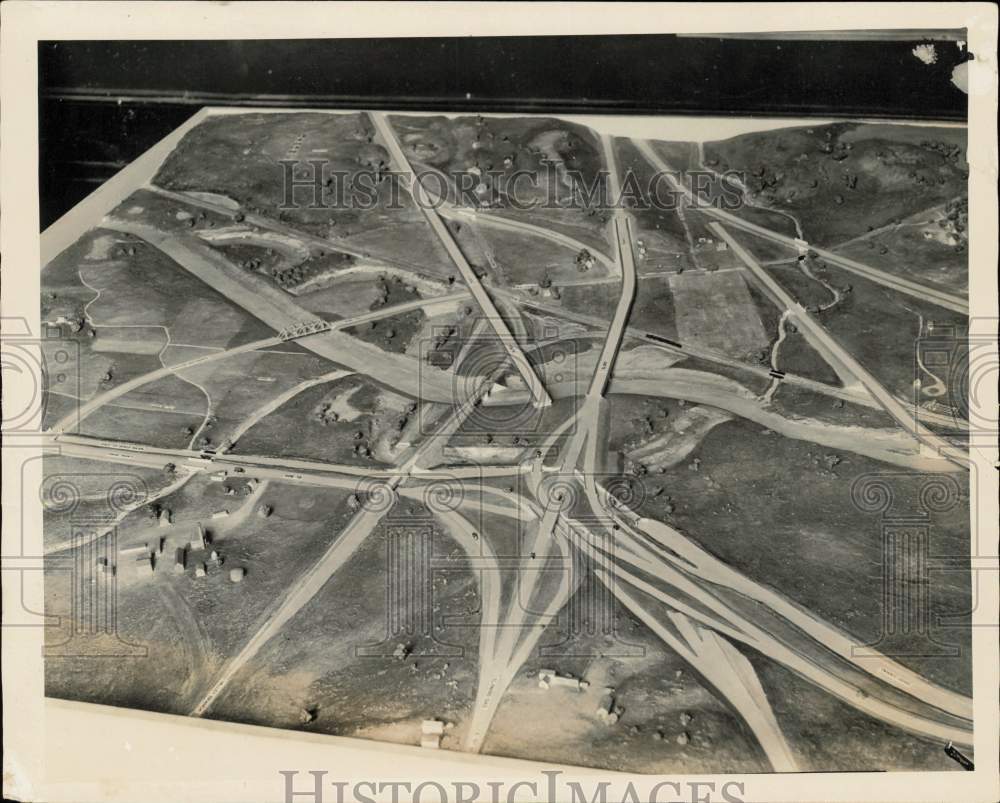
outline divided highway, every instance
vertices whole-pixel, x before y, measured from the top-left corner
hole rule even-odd
[[[406,183],[414,199],[459,271],[486,319],[496,334],[509,357],[528,387],[536,406],[543,407],[550,405],[551,400],[531,365],[520,349],[509,328],[484,287],[479,277],[469,263],[415,175],[393,131],[384,114],[372,112],[370,116],[397,169],[407,178]]]

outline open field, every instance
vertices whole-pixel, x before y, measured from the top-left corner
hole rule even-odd
[[[475,117],[434,117],[394,116],[389,119],[403,142],[409,161],[439,168],[448,178],[451,191],[457,202],[469,204],[473,198],[494,200],[493,193],[500,194],[498,206],[508,206],[504,201],[517,200],[527,205],[531,200],[543,201],[549,198],[564,198],[572,187],[569,172],[577,171],[584,182],[591,183],[603,165],[596,135],[585,127],[559,119],[540,117],[492,117],[479,115]],[[529,182],[517,185],[518,192],[524,188],[525,197],[507,192],[501,179],[511,177],[518,170],[537,171],[538,187],[529,187]],[[463,174],[471,175],[486,185],[482,189],[475,184],[467,190],[457,184],[457,177]]]
[[[370,466],[389,462],[389,456],[395,453],[402,428],[415,405],[411,399],[386,391],[365,378],[348,377],[308,387],[249,429],[239,440],[233,450],[235,454],[256,454],[298,458],[361,466]]]
[[[669,141],[656,139],[650,141],[651,146],[672,169],[681,172],[685,172],[698,167],[698,143],[694,142]]]
[[[372,129],[366,116],[360,114],[294,113],[279,115],[250,113],[211,117],[189,132],[153,178],[155,184],[168,190],[210,192],[230,198],[250,212],[264,214],[322,236],[338,237],[347,231],[416,219],[419,211],[399,198],[391,198],[386,185],[379,183],[372,174],[388,161],[382,148],[372,143]],[[313,176],[310,159],[325,163],[324,177],[336,173],[343,176],[338,186],[329,185],[317,199],[311,192]],[[291,163],[299,187],[293,194],[294,207],[286,208],[284,160]],[[350,202],[349,185],[356,178],[364,201],[373,205],[363,213]]]
[[[599,262],[584,273],[577,263],[578,251],[574,251],[560,244],[539,238],[529,238],[517,233],[484,225],[476,224],[478,234],[495,262],[502,266],[503,272],[502,281],[509,285],[556,283],[566,281],[599,278],[608,274]]]
[[[559,288],[559,300],[561,305],[572,312],[580,313],[610,321],[613,317],[615,305],[615,299],[613,294],[608,292],[607,285],[574,285]],[[552,302],[548,299],[544,299],[548,303]]]
[[[844,244],[835,249],[837,253],[891,273],[941,289],[959,296],[965,295],[968,290],[968,199],[964,196],[928,210],[917,213],[899,222]]]
[[[171,448],[185,448],[200,428],[208,412],[208,401],[201,389],[173,376],[168,376],[118,397],[113,402],[100,407],[84,419],[79,428],[80,434],[93,437],[119,440]]]
[[[752,663],[773,706],[779,723],[794,749],[803,769],[821,771],[856,771],[915,770],[956,771],[959,767],[935,742],[917,738],[869,717],[811,685],[780,665],[751,649],[744,649],[744,653]],[[828,727],[831,722],[841,723],[835,730]]]
[[[97,337],[118,337],[124,340],[130,339],[127,334],[114,331],[118,327],[148,327],[158,331],[138,330],[139,334],[154,338],[159,346],[164,342],[164,328],[169,333],[171,341],[224,348],[267,337],[272,330],[220,294],[192,276],[158,250],[135,238],[115,232],[99,235],[94,247],[104,249],[106,256],[94,252],[75,263],[82,283],[92,289],[94,298],[86,307],[87,322],[97,331]]]
[[[549,407],[540,410],[527,405],[481,406],[449,440],[448,446],[460,455],[466,456],[463,462],[473,462],[491,465],[506,464],[518,464],[534,456],[533,448],[539,446],[576,412],[579,402],[574,397],[556,401]]]
[[[670,289],[677,321],[677,333],[680,340],[722,352],[728,356],[740,359],[767,347],[769,338],[759,317],[742,275],[738,272],[720,273],[687,273],[670,277]]]
[[[744,367],[693,357],[689,357],[677,363],[677,367],[721,376],[735,381],[755,395],[763,395],[770,383],[769,378],[747,370],[755,364],[758,368],[766,363],[766,353],[761,351],[761,361],[747,360]]]
[[[95,534],[112,528],[134,508],[148,504],[167,492],[176,479],[161,469],[51,454],[45,456],[43,466],[44,478],[39,494],[42,503],[43,523],[43,541],[46,553],[56,552],[73,545],[80,545],[92,539]]]
[[[209,427],[200,434],[217,446],[237,437],[239,431],[257,416],[266,413],[269,406],[288,393],[294,393],[296,387],[342,369],[338,366],[313,354],[298,349],[293,343],[284,343],[272,350],[246,352],[218,362],[189,368],[180,372],[181,377],[203,388],[211,400],[212,416]]]
[[[883,410],[840,400],[786,382],[781,384],[771,398],[771,406],[790,416],[804,416],[833,423],[883,428],[894,426],[894,419]]]

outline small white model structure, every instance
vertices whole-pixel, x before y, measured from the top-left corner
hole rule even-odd
[[[164,509],[160,511],[158,521],[160,527],[166,527],[171,525],[172,519],[171,513],[168,509]]]
[[[606,688],[604,693],[601,698],[596,713],[597,718],[606,724],[611,725],[616,723],[620,716],[619,709],[615,706],[614,691],[610,688]]]
[[[538,674],[538,686],[543,689],[548,689],[553,686],[568,688],[577,691],[582,691],[589,687],[588,681],[578,679],[570,676],[558,676],[555,670],[547,669],[541,669]]]
[[[443,722],[435,720],[423,720],[421,728],[421,747],[432,749],[439,749],[445,726]]]
[[[236,567],[231,569],[230,568],[229,577],[230,581],[234,583],[241,583],[247,573],[244,567]]]
[[[206,548],[208,543],[205,531],[202,525],[198,524],[195,533],[193,534],[189,543],[189,547],[193,550],[200,550]]]
[[[198,563],[195,567],[195,577],[205,577],[207,573],[207,569],[205,563]]]

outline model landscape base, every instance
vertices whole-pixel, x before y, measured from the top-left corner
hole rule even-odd
[[[114,179],[42,238],[41,319],[48,326],[45,424],[54,447],[44,458],[45,551],[58,567],[46,572],[46,610],[60,620],[46,635],[45,692],[54,697],[427,747],[648,773],[962,769],[943,749],[950,742],[972,757],[970,627],[969,515],[963,394],[968,323],[965,128],[850,122],[780,127],[719,140],[679,140],[665,117],[659,139],[640,140],[552,117],[205,110],[160,148]],[[934,556],[947,556],[947,571],[930,570]],[[604,185],[613,203],[586,189]]]

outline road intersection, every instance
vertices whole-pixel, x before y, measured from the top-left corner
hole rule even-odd
[[[149,242],[279,332],[314,322],[323,326],[294,337],[303,347],[358,372],[375,370],[368,357],[345,357],[359,342],[343,330],[406,312],[473,298],[503,348],[507,360],[488,375],[474,378],[469,395],[455,400],[450,379],[412,377],[412,368],[379,352],[388,385],[415,388],[420,401],[451,403],[450,412],[424,443],[406,450],[396,466],[375,468],[264,456],[217,454],[90,438],[72,433],[74,426],[99,408],[148,383],[200,365],[277,345],[283,337],[266,338],[158,369],[95,396],[51,427],[52,443],[68,455],[156,468],[170,463],[191,474],[235,467],[266,480],[358,489],[365,502],[317,561],[275,601],[236,655],[230,657],[194,705],[192,715],[207,716],[233,682],[374,532],[399,496],[423,499],[428,483],[477,484],[483,499],[466,500],[516,522],[527,534],[530,552],[506,581],[517,585],[507,606],[502,605],[503,571],[487,537],[481,537],[458,508],[434,512],[466,554],[489,567],[477,574],[482,603],[477,699],[463,748],[476,753],[486,745],[491,722],[509,685],[582,581],[569,567],[597,552],[607,559],[593,572],[617,600],[690,665],[748,725],[776,772],[800,768],[750,662],[734,645],[738,642],[760,651],[864,713],[926,738],[971,745],[972,701],[877,653],[857,659],[855,640],[704,551],[682,533],[662,523],[641,518],[600,485],[616,361],[627,336],[651,340],[651,334],[628,326],[637,291],[634,221],[625,209],[615,208],[609,228],[615,254],[597,258],[619,274],[620,292],[611,323],[529,300],[502,287],[487,289],[466,258],[444,220],[459,219],[471,226],[495,225],[517,230],[544,228],[445,206],[437,210],[423,191],[386,115],[372,113],[374,126],[466,287],[450,294],[383,308],[329,324],[311,317],[277,288],[233,272],[214,252],[192,240],[116,219],[101,224]],[[490,296],[608,328],[577,412],[553,431],[530,462],[515,465],[441,466],[430,458],[494,392],[503,373],[514,368],[536,408],[550,406],[554,397]],[[783,288],[775,282],[731,233],[730,227],[788,245],[791,239],[721,210],[707,209],[713,229],[809,338],[818,352],[858,382],[839,389],[790,374],[783,380],[887,412],[927,448],[929,456],[967,465],[963,453],[917,420]],[[892,288],[965,313],[966,302],[816,248],[826,260]],[[764,606],[829,653],[801,652],[788,637],[751,620],[719,590],[727,589]],[[614,198],[621,198],[613,142],[605,136],[601,144]],[[723,364],[730,359],[694,344],[652,343]],[[479,481],[499,477],[520,477],[529,493],[509,493]],[[669,169],[648,143],[636,143],[654,166]],[[157,190],[179,202],[214,207],[209,201]],[[258,215],[253,224],[303,234]],[[860,673],[886,693],[878,696],[856,678]],[[552,232],[563,245],[579,242]],[[243,431],[269,412],[265,408]],[[547,460],[559,444],[556,462]]]

